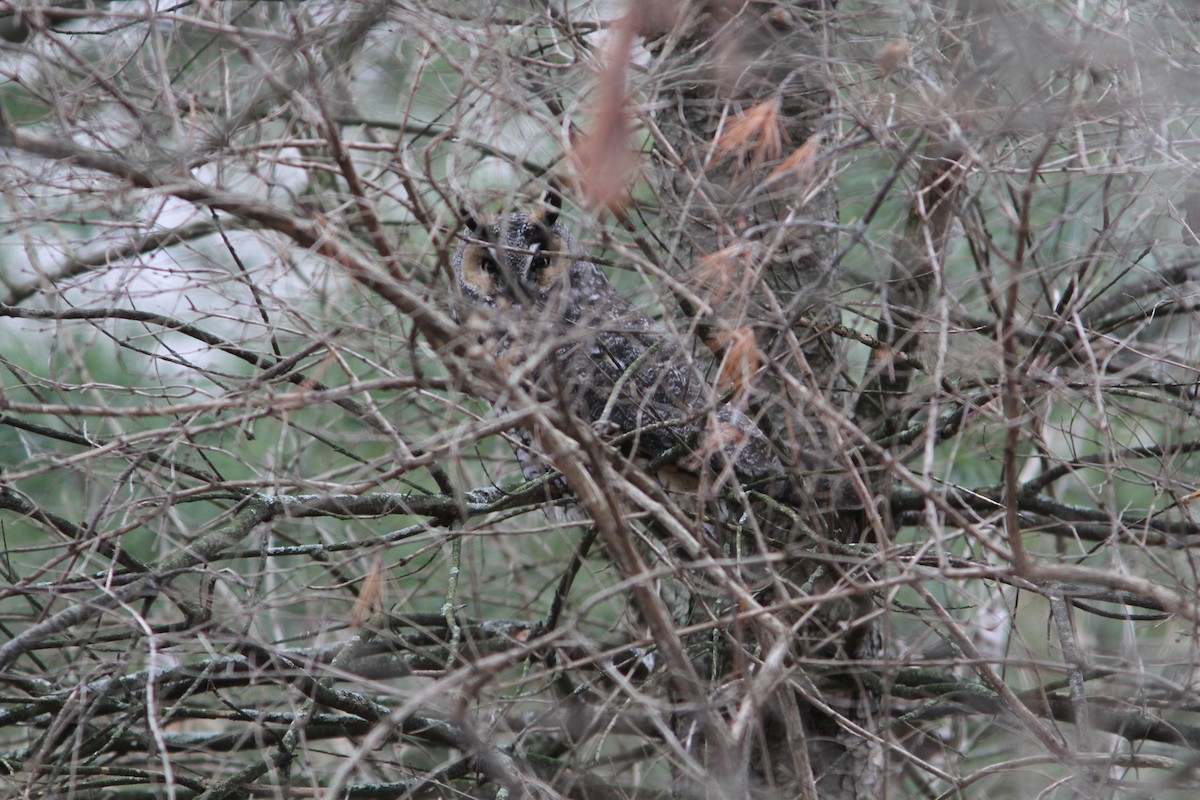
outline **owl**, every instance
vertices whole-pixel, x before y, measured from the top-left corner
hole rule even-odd
[[[747,415],[730,404],[716,405],[713,392],[680,339],[640,310],[614,287],[599,266],[589,261],[560,219],[561,197],[552,190],[534,213],[509,212],[489,224],[480,224],[464,212],[468,229],[451,261],[457,285],[453,304],[456,318],[477,331],[499,361],[530,380],[548,402],[559,402],[629,456],[661,467],[664,456],[672,457],[674,467],[693,472],[711,467],[719,484],[734,477],[747,486],[776,494],[787,472],[769,442]],[[518,453],[527,480],[539,476],[545,470],[532,437],[518,433],[523,448]]]

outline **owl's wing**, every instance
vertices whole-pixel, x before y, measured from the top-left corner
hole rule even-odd
[[[659,452],[686,442],[699,421],[705,401],[705,384],[681,344],[634,307],[621,302],[601,311],[595,309],[570,327],[567,343],[558,352],[576,412],[607,436],[627,436],[621,441],[630,452]]]
[[[682,341],[637,308],[615,289],[595,265],[577,260],[573,265],[566,291],[556,296],[549,295],[540,308],[543,331],[553,336],[550,363],[538,365],[537,376],[548,396],[565,399],[574,413],[623,450],[651,462],[675,455],[669,462],[694,473],[707,463],[719,477],[735,475],[740,481],[775,494],[786,470],[770,442],[747,415],[729,405],[716,408],[711,388]]]

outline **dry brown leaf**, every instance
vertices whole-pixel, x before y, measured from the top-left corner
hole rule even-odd
[[[576,185],[586,200],[594,206],[617,211],[627,204],[631,186],[640,165],[640,157],[632,143],[631,103],[626,90],[625,73],[630,60],[634,34],[639,25],[640,14],[634,9],[617,23],[614,40],[605,58],[604,66],[599,77],[595,102],[590,113],[591,123],[590,130],[571,145],[570,155],[576,174]]]
[[[742,241],[736,241],[726,247],[704,256],[697,264],[695,279],[702,288],[710,302],[715,305],[724,301],[738,283],[743,283],[750,265],[749,262],[754,250],[750,244]]]
[[[652,38],[665,35],[673,29],[679,20],[681,9],[681,3],[676,0],[630,0],[631,13],[638,13],[636,32],[638,36],[645,38]]]
[[[740,168],[748,163],[753,169],[776,159],[782,154],[786,135],[780,121],[781,99],[777,96],[757,104],[729,124],[714,143],[714,150],[719,158],[734,157]]]
[[[383,611],[385,604],[386,586],[383,563],[381,558],[376,558],[363,582],[362,587],[352,611],[350,625],[352,630],[357,629],[372,616]]]
[[[936,207],[947,197],[958,189],[966,174],[970,163],[970,156],[964,149],[956,144],[948,142],[936,156],[928,160],[922,169],[920,180],[920,191],[924,209],[928,211]]]
[[[697,473],[702,471],[713,455],[721,452],[733,450],[742,444],[746,437],[746,432],[735,425],[720,420],[714,415],[709,418],[696,449],[678,462],[678,467],[690,473]],[[689,485],[687,478],[674,477],[676,481],[675,485],[679,491],[695,491],[694,485]]]
[[[889,74],[905,62],[910,51],[909,42],[902,40],[896,40],[882,47],[876,55],[876,63],[880,71],[880,78],[887,78]]]
[[[722,332],[717,339],[727,348],[720,367],[717,385],[723,390],[732,389],[734,402],[745,397],[751,389],[754,378],[764,365],[753,330],[747,326]]]
[[[774,170],[770,174],[767,179],[768,183],[792,174],[801,184],[806,185],[811,182],[816,173],[816,163],[820,148],[822,137],[821,133],[815,133],[810,137]]]

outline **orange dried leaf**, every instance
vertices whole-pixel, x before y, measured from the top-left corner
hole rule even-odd
[[[586,200],[593,206],[615,210],[623,208],[628,201],[631,186],[638,168],[638,155],[629,144],[628,127],[623,125],[611,125],[597,128],[583,138],[571,154],[576,172],[576,182]]]
[[[762,369],[763,361],[753,330],[747,326],[722,333],[719,338],[727,348],[721,365],[717,384],[723,389],[732,389],[735,402],[743,398],[751,389],[754,376]]]
[[[753,248],[745,242],[737,241],[728,246],[705,256],[698,262],[695,275],[695,279],[705,290],[711,302],[720,303],[726,298],[739,279],[745,275]]]
[[[685,459],[678,462],[681,468],[694,472],[699,472],[712,456],[718,453],[735,451],[746,439],[746,431],[738,426],[720,420],[714,415],[710,417],[696,449]]]
[[[636,0],[631,6],[631,14],[637,14],[637,35],[644,38],[655,38],[669,33],[676,25],[681,12],[681,3],[677,0]]]
[[[747,436],[746,431],[736,425],[721,421],[714,416],[710,420],[705,432],[701,450],[704,455],[709,456],[718,452],[733,450],[742,444]]]
[[[373,615],[380,612],[384,609],[386,588],[382,559],[376,558],[363,582],[362,587],[352,612],[350,623],[352,629],[357,629]]]
[[[775,160],[781,155],[786,136],[780,121],[781,99],[777,96],[758,104],[729,124],[714,143],[714,150],[719,158],[734,157],[741,167],[748,159],[751,166],[756,168],[769,161]]]
[[[961,185],[970,163],[970,156],[963,148],[952,142],[943,147],[941,151],[927,162],[922,169],[919,194],[925,210],[933,208],[957,191]]]
[[[576,174],[577,185],[586,199],[595,206],[616,210],[627,204],[630,187],[636,175],[640,161],[632,142],[631,102],[626,91],[625,74],[630,59],[634,33],[639,23],[639,14],[631,12],[617,24],[615,40],[607,55],[598,82],[596,100],[591,111],[591,126],[589,132],[572,143],[570,155]]]
[[[816,163],[822,138],[821,134],[817,133],[811,136],[773,171],[768,177],[769,182],[793,174],[801,183],[808,183],[813,177],[816,171]]]
[[[907,41],[897,40],[886,45],[876,54],[876,63],[880,71],[880,78],[886,78],[893,71],[904,63],[908,56],[910,47]]]

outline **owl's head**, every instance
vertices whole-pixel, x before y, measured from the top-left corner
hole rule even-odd
[[[559,219],[562,203],[561,195],[552,188],[532,213],[514,212],[501,216],[489,224],[481,224],[468,213],[462,211],[469,232],[458,247],[452,263],[456,280],[464,300],[475,305],[503,311],[524,308],[541,308],[564,287],[578,288],[583,285],[605,280],[598,268],[579,257],[575,240]]]

